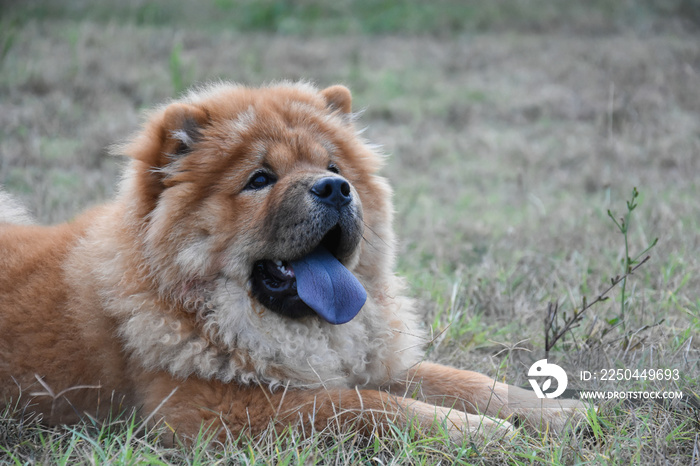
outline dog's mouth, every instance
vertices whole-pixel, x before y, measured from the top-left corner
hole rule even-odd
[[[256,299],[264,306],[272,311],[290,318],[298,318],[317,315],[332,324],[344,324],[355,317],[366,301],[366,292],[355,276],[346,268],[336,256],[340,244],[341,228],[337,226],[329,231],[315,248],[301,257],[289,260],[259,260],[254,263],[251,280],[252,291]]]

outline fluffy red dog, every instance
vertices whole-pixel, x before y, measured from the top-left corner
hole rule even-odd
[[[382,158],[358,136],[353,124],[350,92],[340,85],[321,90],[299,82],[255,89],[226,84],[204,88],[152,113],[143,131],[118,150],[131,158],[115,201],[87,212],[69,224],[37,227],[4,193],[0,199],[0,404],[20,401],[50,424],[77,422],[84,413],[101,417],[116,409],[133,407],[144,417],[154,414],[184,439],[196,435],[203,426],[219,433],[259,432],[272,425],[278,428],[293,424],[309,430],[333,427],[382,430],[390,421],[402,425],[414,421],[427,430],[442,422],[454,438],[470,432],[508,429],[513,416],[536,428],[562,428],[571,415],[582,412],[578,401],[538,400],[532,392],[500,383],[480,374],[421,361],[421,348],[426,341],[411,300],[403,296],[401,282],[393,273],[394,251],[391,192],[386,180],[377,175]]]

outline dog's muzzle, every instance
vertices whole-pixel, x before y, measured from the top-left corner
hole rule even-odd
[[[308,192],[314,206],[310,215],[313,221],[309,222],[311,240],[302,253],[293,257],[257,260],[253,266],[251,281],[253,295],[264,306],[274,312],[292,318],[298,318],[316,315],[333,324],[343,324],[353,319],[361,309],[367,298],[366,291],[357,279],[342,263],[342,259],[350,256],[358,246],[361,238],[361,216],[353,202],[353,194],[349,182],[340,176],[328,176],[315,181]]]

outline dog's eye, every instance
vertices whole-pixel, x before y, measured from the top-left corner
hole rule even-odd
[[[333,172],[331,173],[339,174],[340,172],[338,166],[333,163],[331,163],[328,167],[328,171]]]
[[[250,179],[248,183],[245,188],[247,190],[258,190],[263,188],[274,183],[276,180],[275,176],[267,172],[261,172],[256,172]]]

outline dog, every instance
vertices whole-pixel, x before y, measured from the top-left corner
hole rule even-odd
[[[392,190],[379,172],[383,159],[377,148],[361,138],[354,122],[351,92],[341,84],[320,90],[310,84],[282,82],[257,89],[223,82],[200,88],[150,113],[143,129],[113,152],[129,157],[115,200],[87,211],[67,224],[39,226],[4,193],[0,200],[0,404],[20,401],[49,424],[75,423],[87,415],[103,419],[118,410],[133,409],[144,419],[169,427],[165,442],[192,439],[204,428],[217,440],[292,426],[310,432],[334,427],[384,433],[391,425],[416,425],[423,433],[443,427],[454,440],[473,434],[503,434],[512,430],[515,421],[535,429],[563,430],[570,419],[581,419],[586,408],[577,400],[538,399],[531,391],[501,383],[479,373],[460,370],[422,360],[427,336],[401,280],[394,274],[395,238],[392,229]]]

